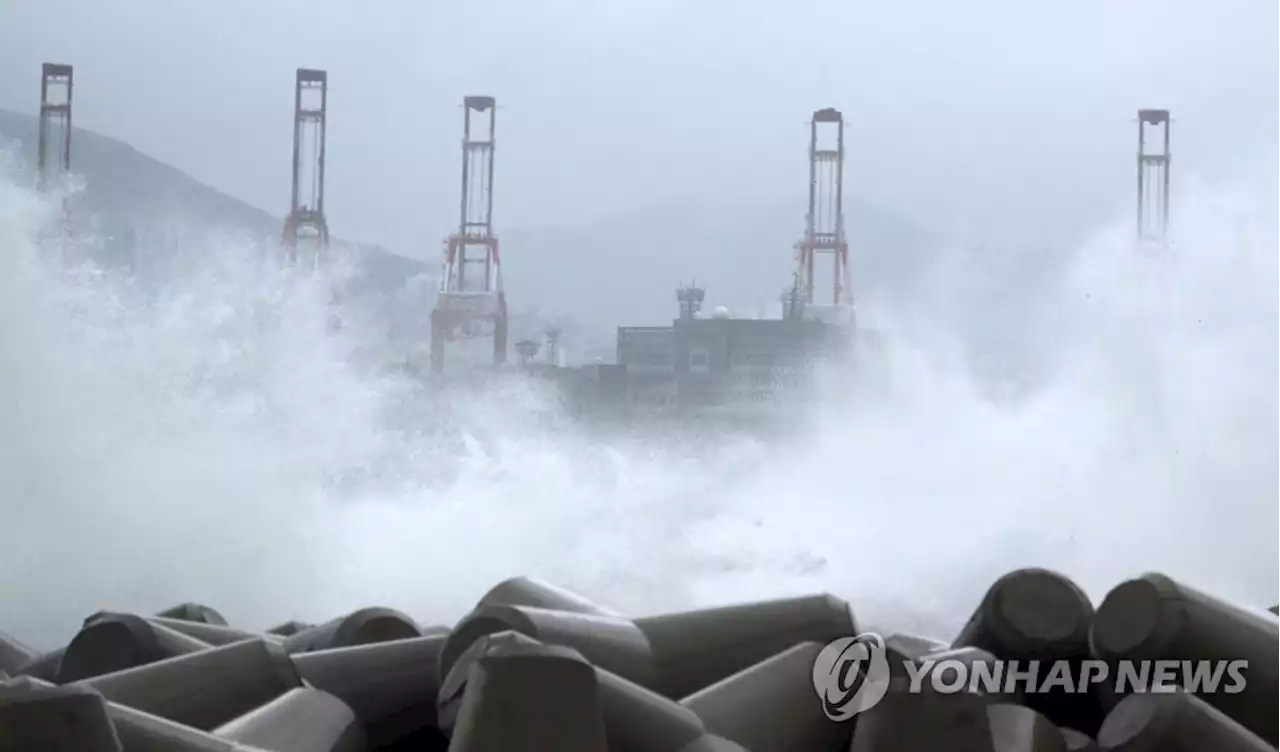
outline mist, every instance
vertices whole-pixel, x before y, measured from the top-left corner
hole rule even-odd
[[[57,202],[33,192],[20,155],[0,147],[0,628],[38,646],[55,646],[98,609],[147,612],[195,599],[249,628],[381,604],[429,623],[452,623],[494,582],[520,573],[545,578],[627,612],[643,613],[821,590],[849,599],[860,619],[889,628],[952,636],[995,576],[1018,566],[1061,568],[1097,599],[1122,578],[1156,569],[1238,602],[1265,607],[1277,601],[1280,453],[1276,134],[1280,126],[1274,2],[1079,2],[1053,10],[998,0],[956,4],[932,0],[874,8],[814,0],[788,9],[670,3],[383,3],[375,13],[353,3],[28,2],[0,8],[0,108],[32,114],[41,61],[76,65],[75,124],[121,140],[223,192],[280,214],[287,209],[293,69],[327,68],[331,82],[327,211],[335,234],[437,263],[440,239],[456,224],[461,97],[484,92],[499,100],[496,212],[512,306],[574,316],[599,329],[669,320],[679,279],[706,281],[709,302],[746,310],[777,297],[803,224],[807,117],[820,106],[845,112],[851,233],[882,223],[852,249],[859,318],[887,343],[871,368],[824,373],[820,402],[786,437],[592,432],[565,415],[548,391],[517,377],[461,400],[385,367],[399,357],[374,309],[351,310],[338,331],[328,325],[331,279],[282,272],[276,246],[199,226],[180,234],[185,261],[160,288],[91,262],[46,236]],[[1132,250],[1134,114],[1139,107],[1170,108],[1173,119],[1173,241],[1167,254],[1147,258]],[[68,240],[72,251],[104,242],[91,232]]]
[[[314,619],[371,603],[399,608],[426,622],[451,622],[490,584],[518,572],[545,577],[622,608],[646,612],[824,589],[848,598],[861,616],[898,628],[945,634],[957,629],[986,585],[1005,569],[1029,565],[1060,567],[1097,597],[1123,577],[1156,568],[1245,603],[1266,604],[1277,593],[1276,265],[1274,213],[1220,186],[1180,192],[1176,252],[1156,260],[1134,255],[1125,223],[1101,229],[1033,302],[1001,314],[1024,321],[1021,351],[1036,373],[1014,397],[996,398],[969,365],[974,347],[965,332],[966,291],[1000,283],[938,264],[928,285],[940,292],[909,307],[866,304],[865,316],[890,342],[873,381],[846,371],[828,375],[826,400],[786,442],[728,434],[692,447],[668,435],[624,435],[604,440],[561,417],[545,396],[520,379],[467,402],[444,400],[353,355],[368,335],[358,321],[336,332],[325,327],[325,279],[283,275],[264,249],[207,238],[206,263],[158,298],[143,296],[125,278],[65,263],[36,234],[52,207],[24,188],[5,182],[0,227],[6,453],[0,465],[6,524],[0,555],[7,629],[38,644],[66,637],[84,615],[102,608],[147,611],[192,598],[214,605],[236,623],[261,627],[289,618]]]

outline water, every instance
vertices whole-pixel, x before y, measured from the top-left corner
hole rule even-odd
[[[292,618],[316,621],[365,604],[397,607],[426,622],[452,622],[491,584],[516,573],[539,575],[624,610],[648,611],[820,590],[836,592],[874,623],[951,637],[990,581],[1007,569],[1035,564],[1063,569],[1097,598],[1122,578],[1154,568],[1251,605],[1270,606],[1277,595],[1277,260],[1274,218],[1228,190],[1199,188],[1181,197],[1176,252],[1156,260],[1134,257],[1125,227],[1105,229],[1031,288],[965,254],[941,255],[924,295],[908,305],[863,301],[863,313],[890,342],[875,385],[839,373],[826,386],[832,395],[797,436],[782,443],[729,435],[694,447],[667,437],[597,438],[579,433],[527,386],[512,384],[466,405],[452,404],[372,367],[366,357],[377,340],[367,321],[330,331],[321,283],[291,280],[270,267],[262,248],[208,236],[179,282],[158,295],[143,294],[118,277],[61,263],[36,237],[49,208],[12,182],[0,181],[0,611],[0,628],[46,646],[69,637],[84,616],[101,608],[150,611],[193,598],[213,606],[235,623],[255,628]],[[1017,369],[1006,387],[975,376],[974,351]]]

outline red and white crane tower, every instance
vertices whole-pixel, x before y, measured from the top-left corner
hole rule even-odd
[[[852,286],[843,210],[844,129],[842,113],[833,107],[814,111],[810,125],[808,210],[804,238],[796,244],[795,269],[792,289],[785,298],[788,317],[810,317],[837,324],[853,325]]]
[[[494,235],[492,223],[496,106],[492,96],[466,96],[464,100],[460,218],[458,230],[447,239],[440,287],[431,317],[431,371],[443,373],[446,342],[492,336],[494,365],[501,365],[506,361],[508,329],[507,306],[503,289],[498,238]]]

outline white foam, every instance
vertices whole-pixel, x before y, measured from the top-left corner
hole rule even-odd
[[[110,275],[72,274],[33,240],[46,206],[10,182],[0,182],[0,504],[0,627],[38,644],[65,639],[85,615],[102,608],[146,611],[198,599],[250,628],[294,618],[316,620],[365,604],[398,607],[426,621],[452,621],[495,581],[520,572],[542,576],[621,608],[649,610],[827,589],[878,622],[950,636],[992,578],[1024,564],[1060,567],[1097,596],[1124,577],[1153,568],[1265,608],[1277,594],[1277,280],[1274,223],[1216,190],[1180,197],[1177,255],[1156,263],[1133,258],[1123,227],[1102,233],[1078,254],[1070,269],[1005,313],[1020,320],[1019,354],[1033,375],[1017,398],[996,400],[969,374],[959,321],[977,326],[965,295],[939,295],[906,311],[864,302],[864,315],[886,334],[886,386],[853,388],[850,376],[799,437],[779,445],[733,436],[697,453],[668,437],[604,441],[573,430],[530,391],[514,385],[468,406],[443,403],[352,359],[362,328],[327,331],[322,285],[292,282],[273,271],[267,250],[210,236],[178,286],[148,300]],[[941,265],[937,290],[969,284]]]

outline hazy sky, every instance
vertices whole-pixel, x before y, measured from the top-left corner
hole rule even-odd
[[[1029,241],[1113,209],[1132,192],[1136,108],[1167,107],[1174,111],[1173,149],[1177,173],[1219,178],[1261,168],[1274,185],[1278,119],[1276,0],[1076,0],[1066,3],[984,0],[735,2],[507,0],[409,2],[338,0],[0,0],[0,108],[35,112],[42,60],[76,65],[76,124],[120,139],[233,195],[280,214],[287,212],[293,71],[300,66],[330,70],[329,215],[336,234],[433,255],[456,220],[462,96],[490,93],[499,100],[497,223],[502,225],[569,225],[662,201],[791,201],[804,192],[806,121],[813,109],[834,105],[847,113],[850,193],[918,220],[931,229]]]

